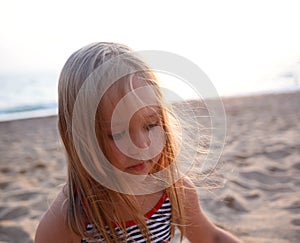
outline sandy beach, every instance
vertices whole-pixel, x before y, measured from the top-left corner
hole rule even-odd
[[[226,144],[220,161],[222,165],[217,173],[224,179],[224,183],[216,189],[199,189],[199,198],[204,210],[211,220],[219,226],[231,232],[247,243],[277,243],[300,242],[300,92],[282,94],[260,95],[249,97],[224,98],[223,100],[227,116],[227,135]],[[36,228],[39,220],[65,181],[66,175],[66,166],[64,154],[57,132],[57,116],[44,118],[38,118],[0,123],[0,216],[0,242],[33,242]]]

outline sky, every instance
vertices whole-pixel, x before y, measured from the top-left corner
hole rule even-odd
[[[226,0],[192,1],[160,0],[145,1],[141,0],[81,1],[36,1],[32,0],[20,1],[13,0],[7,1],[1,0],[0,5],[0,73],[45,72],[59,72],[67,59],[73,52],[87,44],[98,41],[112,41],[126,44],[135,50],[164,50],[183,56],[198,65],[218,87],[226,85],[241,87],[273,76],[300,66],[300,34],[299,30],[300,18],[300,2],[287,0]]]

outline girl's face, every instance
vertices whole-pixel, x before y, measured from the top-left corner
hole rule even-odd
[[[124,172],[140,175],[149,174],[154,165],[159,161],[164,144],[162,137],[162,131],[161,110],[151,87],[152,86],[146,86],[144,81],[133,80],[131,88],[121,94],[118,90],[114,85],[108,90],[100,104],[102,112],[102,121],[103,143],[105,147],[107,159],[117,168]],[[153,149],[148,149],[152,146],[157,147]],[[146,154],[146,150],[151,153]]]

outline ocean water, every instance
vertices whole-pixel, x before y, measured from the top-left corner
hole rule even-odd
[[[55,74],[43,73],[32,73],[30,74],[4,74],[0,75],[0,121],[30,118],[33,117],[48,116],[57,114],[57,77]]]
[[[0,74],[0,121],[5,121],[28,118],[49,116],[57,114],[57,94],[58,74],[52,73],[29,73],[25,74]],[[271,80],[267,80],[249,84],[248,86],[244,84],[240,85],[234,84],[228,85],[228,83],[225,85],[221,83],[214,84],[217,91],[220,96],[228,96],[247,95],[278,92],[288,92],[296,90],[300,90],[300,85],[299,74],[294,72],[288,72]],[[184,86],[178,79],[176,84],[173,79],[173,84],[172,89],[174,93],[180,94],[180,97],[184,99],[196,99],[197,95],[190,86]],[[170,97],[171,102],[175,97]]]

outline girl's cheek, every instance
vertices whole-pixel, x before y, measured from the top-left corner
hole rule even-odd
[[[119,163],[125,159],[123,158],[127,157],[122,153],[114,142],[110,142],[109,146],[110,148],[109,150],[110,152],[108,156],[111,163]]]

